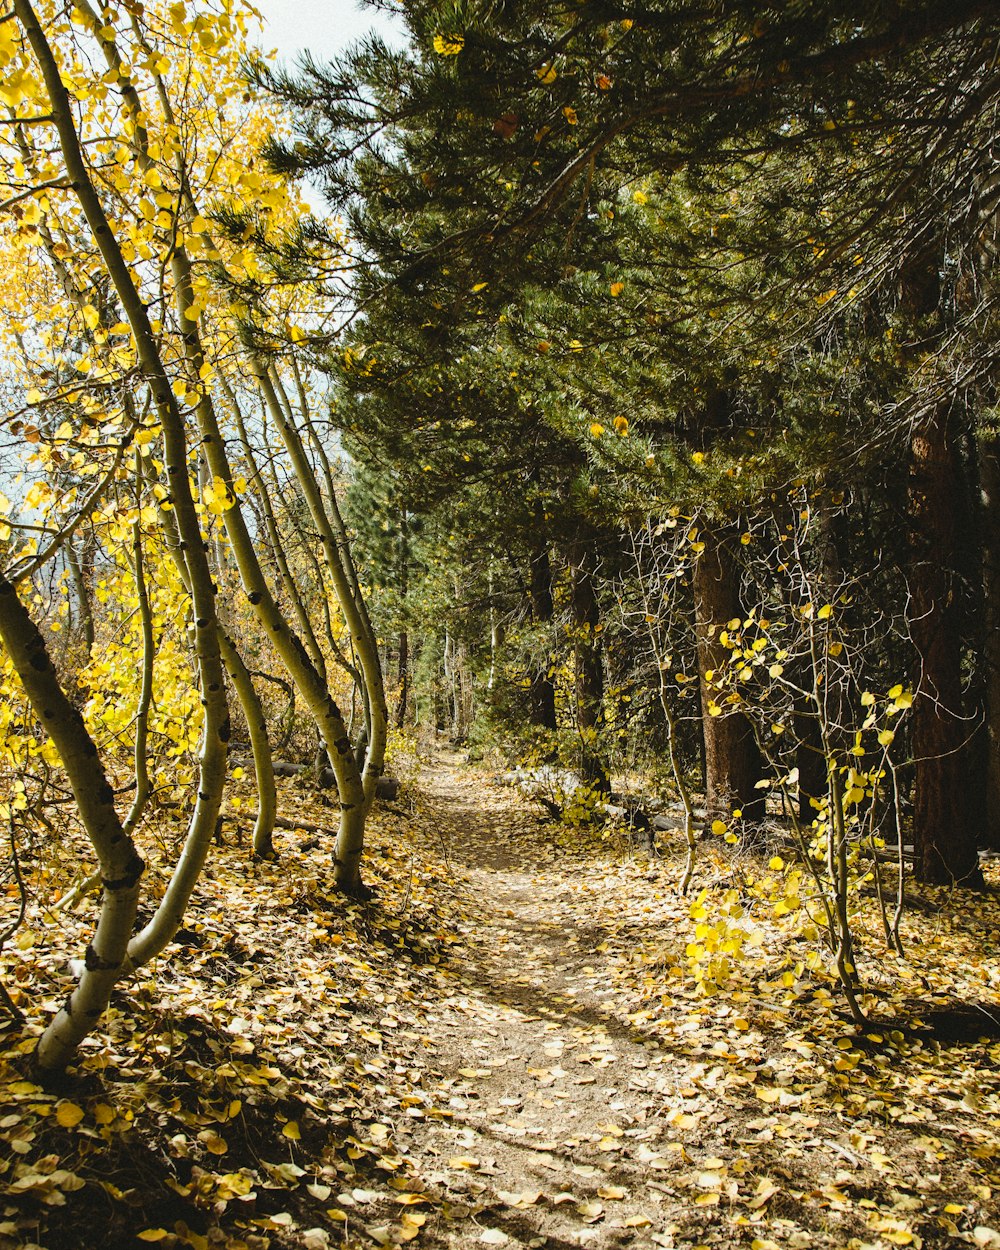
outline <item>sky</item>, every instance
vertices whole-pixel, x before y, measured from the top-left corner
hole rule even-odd
[[[291,66],[298,54],[308,48],[318,60],[331,59],[349,45],[374,29],[389,43],[401,44],[400,24],[392,20],[386,13],[361,6],[353,0],[253,0],[265,19],[265,30],[261,45],[266,49],[276,48],[280,59]]]

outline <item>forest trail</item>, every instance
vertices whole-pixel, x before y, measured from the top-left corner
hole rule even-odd
[[[988,1115],[974,1122],[934,1091],[937,1065],[989,1064],[986,1046],[910,1051],[898,1076],[877,1032],[867,1053],[823,986],[800,981],[779,934],[762,937],[747,978],[736,978],[730,991],[708,999],[694,988],[685,968],[693,901],[678,894],[680,846],[654,861],[626,843],[548,823],[521,793],[438,751],[422,768],[412,832],[417,858],[442,865],[438,896],[453,899],[452,943],[424,1007],[423,1024],[435,1053],[421,1088],[434,1099],[434,1114],[395,1120],[393,1142],[433,1206],[417,1230],[421,1247],[527,1246],[556,1250],[579,1246],[677,1250],[865,1250],[895,1246],[1000,1245],[992,1161],[999,1147]],[[699,869],[699,885],[728,885],[710,855]],[[367,1224],[367,1234],[397,1236],[390,1227]]]
[[[453,1165],[435,1178],[469,1203],[469,1218],[444,1236],[447,1244],[519,1244],[550,1247],[648,1244],[649,1232],[667,1246],[661,1203],[671,1191],[662,1172],[674,1165],[658,1152],[668,1128],[658,1112],[677,1075],[673,1055],[627,1022],[613,990],[601,923],[584,919],[622,901],[607,899],[604,873],[589,874],[578,857],[554,849],[535,812],[516,790],[503,790],[458,769],[456,759],[441,755],[421,774],[422,828],[439,840],[437,850],[457,881],[466,931],[461,990],[439,1002],[434,1020],[443,1080],[454,1082],[449,1122],[425,1122],[399,1145],[410,1154],[434,1153]]]

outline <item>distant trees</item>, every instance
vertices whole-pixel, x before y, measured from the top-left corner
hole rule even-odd
[[[372,42],[339,65],[269,82],[298,112],[295,138],[270,145],[273,167],[306,171],[323,183],[358,241],[353,282],[359,310],[345,382],[345,428],[362,405],[384,424],[366,450],[414,485],[407,504],[416,512],[445,506],[421,490],[410,470],[462,482],[477,439],[499,481],[530,483],[534,465],[559,502],[509,512],[527,547],[547,537],[531,569],[566,569],[553,579],[553,617],[602,629],[620,560],[603,556],[675,509],[694,533],[677,574],[689,587],[702,688],[702,757],[711,817],[760,815],[770,766],[745,714],[743,695],[722,705],[711,690],[725,619],[743,622],[779,594],[787,611],[805,612],[780,542],[767,569],[745,547],[793,488],[846,498],[892,520],[892,530],[845,541],[834,524],[807,558],[820,561],[808,576],[852,638],[852,675],[841,696],[850,703],[878,679],[913,701],[895,747],[901,803],[879,809],[890,822],[902,811],[916,841],[916,871],[928,880],[977,881],[975,820],[963,805],[992,685],[973,648],[993,586],[963,553],[958,516],[973,517],[981,460],[972,431],[992,402],[996,357],[990,282],[994,146],[996,16],[987,4],[926,2],[901,10],[822,4],[780,13],[726,4],[695,12],[668,2],[640,12],[556,11],[545,5],[445,16],[431,3],[406,6],[412,49],[398,54]],[[800,652],[790,708],[797,722],[796,800],[806,815],[850,792],[846,705],[822,713],[839,730],[824,740],[815,703],[816,660]],[[573,701],[607,752],[610,695],[578,697],[607,677],[607,657],[565,635],[551,658],[556,723],[565,724]],[[833,592],[872,576],[893,595],[879,636]],[[520,548],[512,533],[477,528],[491,563]],[[418,412],[432,434],[416,456],[402,451]],[[551,723],[541,676],[523,719]],[[593,567],[586,611],[570,570],[583,567],[581,542]],[[483,658],[497,603],[479,625]],[[532,598],[535,617],[547,615],[545,590]]]

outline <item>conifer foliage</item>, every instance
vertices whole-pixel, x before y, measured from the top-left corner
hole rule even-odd
[[[851,665],[830,737],[811,677],[799,671],[800,807],[828,791],[812,761],[824,757],[835,778],[852,766],[838,746],[867,725],[859,698],[876,679],[912,691],[912,710],[896,755],[918,874],[928,881],[979,883],[976,840],[995,838],[996,798],[969,790],[969,769],[988,752],[998,703],[975,643],[992,619],[992,583],[964,536],[988,532],[991,505],[976,485],[989,467],[996,354],[991,295],[996,16],[987,5],[682,6],[406,6],[410,48],[400,53],[370,42],[335,65],[267,79],[297,113],[295,136],[268,146],[272,168],[310,173],[351,224],[357,309],[348,347],[331,364],[339,378],[338,419],[368,456],[405,484],[414,509],[441,511],[445,492],[465,492],[483,470],[478,444],[520,497],[505,527],[528,524],[520,585],[530,587],[542,541],[562,633],[546,653],[523,627],[539,617],[537,595],[490,597],[490,612],[516,625],[504,645],[529,647],[550,678],[569,665],[551,722],[577,734],[576,767],[593,781],[610,746],[604,678],[617,669],[632,700],[637,640],[607,635],[624,546],[665,519],[689,529],[676,573],[690,588],[709,818],[761,819],[769,779],[737,676],[722,702],[714,696],[728,620],[851,608]],[[795,544],[795,499],[802,493],[818,528],[766,566],[749,559],[758,526],[784,512],[789,519],[779,542]],[[891,589],[880,637],[870,631],[847,587],[869,577]],[[496,562],[522,544],[466,520]],[[495,671],[496,634],[479,612],[480,670]],[[879,767],[864,782],[876,800],[889,774]],[[872,529],[875,516],[895,516],[891,536]],[[539,723],[522,704],[521,724]]]

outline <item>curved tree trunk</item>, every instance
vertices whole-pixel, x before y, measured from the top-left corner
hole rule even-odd
[[[175,933],[208,851],[222,801],[230,726],[218,639],[213,583],[204,549],[188,475],[188,451],[185,427],[144,302],[108,219],[85,160],[67,88],[49,42],[29,0],[14,0],[14,12],[24,29],[44,80],[66,170],[134,338],[139,367],[163,430],[164,464],[179,536],[189,573],[194,625],[194,644],[204,716],[199,758],[198,793],[184,845],[166,891],[151,921],[129,944],[129,957],[141,963],[161,951]]]
[[[104,889],[98,925],[84,957],[84,970],[70,998],[48,1026],[39,1043],[36,1060],[43,1069],[61,1070],[102,1015],[125,962],[127,945],[134,925],[144,864],[122,826],[114,804],[114,793],[81,715],[63,691],[41,635],[9,581],[0,574],[0,637],[36,714],[58,750],[85,829],[97,855]]]

